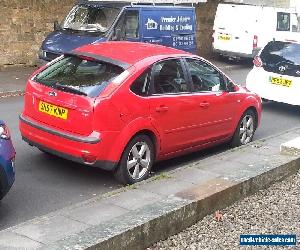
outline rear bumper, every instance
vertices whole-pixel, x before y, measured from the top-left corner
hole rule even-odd
[[[115,169],[117,165],[117,162],[108,161],[102,160],[98,160],[94,163],[92,164],[88,164],[84,162],[83,158],[78,157],[61,152],[58,151],[47,147],[30,140],[30,139],[27,138],[22,136],[22,139],[30,145],[38,148],[49,153],[60,157],[71,161],[86,165],[90,165],[94,167],[100,168],[106,170],[111,171]]]
[[[252,51],[252,54],[239,53],[239,52],[226,51],[217,49],[213,49],[213,52],[219,54],[220,54],[227,57],[240,58],[253,58],[259,53],[260,49],[261,48],[257,48]]]
[[[269,77],[273,76],[278,77],[282,77],[274,73],[264,71],[262,68],[258,69],[254,67],[249,73],[246,80],[246,87],[251,91],[257,94],[263,99],[296,106],[300,106],[300,102],[299,95],[300,89],[299,82],[294,81],[291,87],[286,87],[278,85],[272,84],[269,81]],[[287,76],[288,80],[290,78]]]
[[[83,164],[97,167],[106,170],[113,170],[117,167],[118,160],[112,159],[107,159],[108,152],[111,148],[110,144],[115,139],[116,133],[114,132],[100,133],[93,133],[89,136],[79,136],[57,130],[38,123],[20,114],[20,129],[23,140],[27,142],[29,145],[37,147],[45,151],[63,158]],[[94,162],[87,162],[84,158],[84,154],[95,158]],[[113,140],[108,140],[107,138],[111,138]]]
[[[46,132],[51,134],[55,135],[74,141],[92,144],[96,144],[96,143],[100,142],[100,138],[98,136],[100,135],[90,136],[76,136],[69,133],[63,132],[46,127],[39,124],[29,119],[24,117],[25,116],[20,115],[20,121],[21,121],[29,125],[30,126]]]

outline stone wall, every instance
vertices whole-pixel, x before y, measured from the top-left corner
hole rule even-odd
[[[1,0],[0,17],[0,66],[16,64],[33,64],[42,41],[49,32],[53,30],[53,22],[57,20],[61,21],[74,3],[74,0]]]
[[[197,45],[198,53],[202,56],[207,57],[211,57],[212,55],[212,43],[213,27],[215,15],[219,1],[220,2],[222,1],[218,0],[210,0],[205,3],[200,3],[196,5],[197,26],[196,31],[197,41]]]
[[[75,0],[0,0],[2,4],[0,10],[0,66],[16,64],[34,64],[41,43],[49,32],[53,30],[53,22],[57,20],[61,21],[66,14],[74,4]],[[212,36],[212,31],[215,13],[218,4],[222,0],[209,0],[205,3],[200,3],[196,5],[197,24],[197,41],[199,54],[207,57],[211,56]],[[290,0],[263,0],[266,1],[276,1],[281,3],[285,3]],[[258,0],[243,0],[254,2]]]

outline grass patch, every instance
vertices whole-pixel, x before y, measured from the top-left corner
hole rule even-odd
[[[153,181],[157,181],[165,179],[171,179],[172,177],[166,173],[161,173],[161,174],[153,176],[151,179]]]

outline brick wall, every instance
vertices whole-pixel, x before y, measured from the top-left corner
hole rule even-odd
[[[71,7],[74,3],[74,0],[1,0],[0,17],[0,66],[15,64],[33,64],[42,41],[49,32],[53,30],[53,23],[56,19],[61,21]]]

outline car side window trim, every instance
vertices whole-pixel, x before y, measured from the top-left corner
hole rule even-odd
[[[151,70],[151,66],[149,67],[148,65],[143,71],[131,84],[129,88],[132,93],[140,97],[144,98],[149,96],[150,88]],[[134,85],[139,83],[136,81],[140,80],[140,78],[145,74],[146,74],[145,77],[143,84],[141,93],[137,93],[134,89],[135,86]],[[140,94],[143,93],[144,88],[144,94]]]
[[[151,68],[150,83],[149,93],[149,97],[162,96],[171,96],[182,95],[193,94],[191,87],[190,80],[189,82],[188,77],[185,65],[183,60],[182,57],[177,58],[175,57],[169,57],[171,58],[166,58],[158,61],[153,64],[152,64]],[[188,91],[183,92],[171,93],[155,93],[154,84],[154,74],[155,74],[154,70],[154,66],[160,63],[169,60],[176,60],[180,62],[180,64],[183,74],[184,79],[186,82]]]

